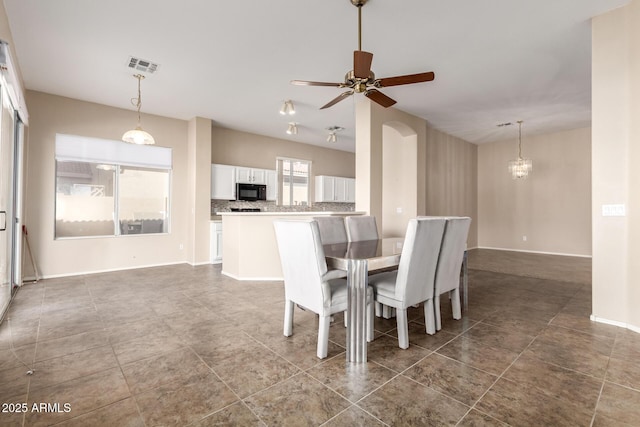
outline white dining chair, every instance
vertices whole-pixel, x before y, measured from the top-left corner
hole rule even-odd
[[[400,263],[397,270],[369,276],[369,285],[373,287],[375,292],[375,301],[384,305],[395,308],[399,347],[403,349],[409,348],[408,331],[407,308],[420,303],[424,303],[424,310],[426,330],[427,334],[435,334],[434,307],[434,282],[439,253],[445,226],[445,220],[437,218],[409,219],[400,259]]]
[[[333,314],[347,311],[347,281],[340,277],[343,272],[339,270],[328,270],[323,249],[317,221],[311,220],[275,220],[274,226],[283,273],[285,293],[284,336],[291,336],[293,332],[293,322],[294,308],[297,304],[319,315],[319,326],[317,348],[317,356],[322,359],[327,357],[330,319]],[[367,341],[373,340],[373,295],[372,288],[367,288],[367,295],[368,305],[366,314],[367,322]]]
[[[345,221],[346,225],[348,241],[353,242],[351,241],[379,240],[375,216],[347,216]]]
[[[460,274],[470,226],[471,222],[471,218],[467,217],[446,217],[446,224],[438,263],[436,271],[434,296],[434,313],[436,325],[436,330],[441,330],[440,295],[448,292],[451,301],[452,313],[453,318],[457,320],[461,319],[460,282]]]
[[[344,218],[340,216],[320,216],[312,218],[318,223],[322,245],[345,243],[348,241]]]

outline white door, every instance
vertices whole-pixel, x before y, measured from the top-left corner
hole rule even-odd
[[[4,88],[0,87],[0,92],[2,111],[0,118],[0,318],[7,308],[11,298],[13,283],[13,261],[15,228],[14,224],[14,213],[13,209],[14,201],[14,172],[15,114]]]

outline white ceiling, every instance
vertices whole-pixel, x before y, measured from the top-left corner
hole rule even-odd
[[[352,66],[352,53],[357,47],[357,9],[347,0],[263,0],[251,1],[187,0],[4,0],[25,85],[29,89],[134,110],[129,100],[136,95],[136,81],[126,66],[129,55],[160,63],[158,72],[142,82],[143,112],[187,120],[197,116],[212,119],[218,126],[354,152],[354,110],[352,97],[327,110],[317,110],[345,89],[289,85],[291,79],[341,82]],[[434,70],[435,81],[381,90],[399,102],[394,107],[425,119],[435,128],[474,143],[517,137],[517,127],[496,127],[498,123],[524,120],[523,135],[557,131],[590,125],[591,115],[591,41],[590,18],[625,4],[629,0],[371,0],[362,8],[363,49],[374,53],[372,68],[379,78]],[[291,118],[279,115],[280,104],[288,98],[295,102],[299,134],[290,136],[284,133]],[[327,126],[344,126],[336,144],[326,143]]]

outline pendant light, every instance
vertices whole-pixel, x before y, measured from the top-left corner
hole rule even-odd
[[[128,131],[123,135],[122,140],[125,142],[142,145],[151,145],[155,144],[154,138],[147,132],[143,130],[141,126],[140,111],[142,103],[141,98],[141,93],[140,84],[141,80],[145,78],[142,74],[137,74],[133,76],[138,80],[138,94],[137,98],[132,98],[131,102],[137,109],[138,118],[138,122],[136,128]]]
[[[509,170],[511,174],[513,179],[525,179],[529,174],[532,170],[532,162],[530,159],[526,159],[522,157],[522,147],[521,130],[523,121],[519,119],[518,123],[519,127],[518,150],[518,158],[515,160],[509,162]]]

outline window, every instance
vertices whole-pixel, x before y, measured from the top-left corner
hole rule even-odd
[[[169,228],[169,201],[171,149],[160,147],[137,146],[120,142],[65,135],[56,135],[56,215],[55,238],[162,233],[167,233]]]
[[[282,158],[277,158],[277,165],[278,195],[278,204],[285,206],[305,206],[309,205],[309,179],[311,171],[311,161]]]

